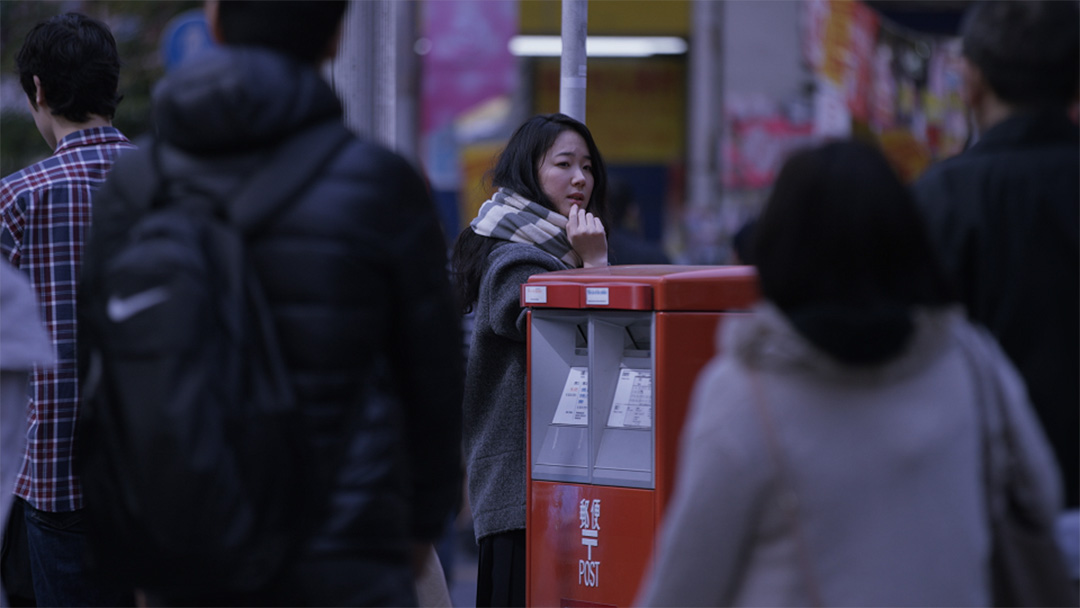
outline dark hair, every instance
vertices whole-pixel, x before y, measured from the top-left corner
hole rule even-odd
[[[755,226],[751,250],[764,297],[775,304],[809,340],[844,363],[875,364],[890,358],[904,346],[912,330],[911,309],[916,306],[942,306],[954,301],[953,293],[911,194],[878,148],[858,141],[837,141],[794,154],[785,162],[766,205]]]
[[[36,109],[34,76],[38,76],[51,112],[75,123],[87,122],[92,114],[112,119],[122,97],[118,93],[120,62],[114,37],[108,28],[101,22],[78,13],[70,12],[55,16],[34,26],[27,35],[16,57],[21,86]]]
[[[591,159],[594,184],[591,197],[586,206],[587,210],[600,218],[605,227],[610,228],[607,215],[607,173],[601,154],[589,130],[583,123],[561,113],[535,115],[518,127],[510,138],[489,175],[492,187],[505,188],[548,209],[559,212],[544,193],[539,178],[539,167],[545,155],[561,133],[570,130],[577,132],[585,140]],[[452,271],[463,312],[470,311],[478,298],[481,275],[487,256],[500,241],[475,234],[470,227],[466,227],[459,235],[455,243],[451,263]]]
[[[607,217],[607,177],[604,162],[588,128],[582,123],[564,114],[556,113],[534,116],[521,125],[512,135],[489,175],[493,187],[506,188],[529,200],[534,201],[551,210],[559,211],[544,193],[539,178],[539,168],[544,156],[562,133],[569,130],[575,131],[584,139],[591,157],[594,181],[592,195],[586,209],[605,221]]]
[[[1080,82],[1080,8],[1075,0],[1061,1],[1008,1],[997,0],[977,3],[967,13],[961,28],[963,55],[979,68],[992,91],[1005,102],[1018,105],[1055,104],[1066,105],[1077,95]]]
[[[349,2],[343,0],[221,0],[218,5],[218,18],[224,40],[229,45],[255,46],[268,48],[287,54],[304,62],[310,63],[319,61],[340,24]]]

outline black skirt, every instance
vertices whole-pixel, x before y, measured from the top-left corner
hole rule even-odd
[[[524,607],[526,599],[526,535],[523,529],[486,536],[479,541],[479,548],[476,607]]]

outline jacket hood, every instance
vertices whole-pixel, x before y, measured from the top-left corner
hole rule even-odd
[[[236,152],[257,148],[277,141],[303,127],[341,115],[341,105],[333,91],[314,67],[283,54],[255,47],[225,47],[211,50],[163,79],[154,90],[154,118],[158,137],[185,151],[204,154]]]
[[[765,302],[756,306],[752,314],[731,319],[720,326],[718,337],[718,346],[721,352],[729,353],[746,366],[758,369],[807,373],[850,383],[878,382],[905,377],[929,365],[941,354],[945,352],[952,325],[963,320],[962,311],[956,307],[915,309],[912,313],[913,331],[911,337],[896,355],[876,365],[852,365],[841,362],[816,346],[794,327],[792,322],[773,304]]]

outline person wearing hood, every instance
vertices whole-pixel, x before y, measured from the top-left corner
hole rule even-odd
[[[241,592],[209,592],[195,580],[183,592],[145,589],[148,602],[167,605],[416,606],[414,579],[459,501],[461,404],[463,373],[456,309],[446,271],[446,246],[435,208],[421,176],[407,160],[377,144],[351,136],[300,194],[249,238],[247,248],[273,318],[303,422],[298,429],[312,478],[328,480],[329,493],[307,496],[312,503],[296,526],[306,534],[289,565],[262,588]],[[330,121],[342,122],[342,105],[318,69],[336,53],[347,2],[260,1],[210,2],[206,5],[209,30],[220,44],[167,75],[154,90],[155,135],[136,154],[156,154],[160,173],[170,179],[166,197],[194,190],[228,201],[281,145]],[[108,182],[96,212],[87,256],[120,241],[138,216],[137,201],[125,200],[126,185]]]
[[[726,321],[719,330],[718,355],[699,376],[681,441],[678,477],[656,548],[651,572],[637,599],[645,606],[990,606],[989,560],[991,544],[983,471],[984,423],[996,442],[1006,426],[1015,438],[1015,463],[1030,482],[1037,510],[1048,526],[1060,504],[1061,490],[1053,455],[1027,397],[1023,381],[990,334],[968,322],[955,300],[911,195],[876,147],[844,140],[796,153],[785,163],[755,230],[752,247],[763,299],[751,314]]]

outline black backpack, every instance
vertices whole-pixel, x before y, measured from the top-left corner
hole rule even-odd
[[[180,187],[161,176],[159,157],[183,154],[158,142],[119,158],[110,177],[111,190],[135,217],[121,237],[88,242],[79,290],[81,410],[77,428],[77,465],[83,487],[91,567],[114,581],[160,592],[242,592],[258,589],[282,570],[298,549],[304,512],[318,495],[304,462],[302,422],[265,298],[248,259],[246,242],[298,196],[352,135],[335,121],[307,129],[280,146],[237,194],[226,201]]]

